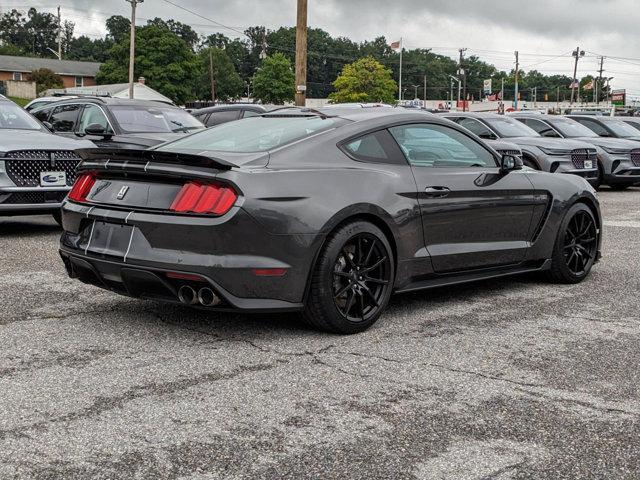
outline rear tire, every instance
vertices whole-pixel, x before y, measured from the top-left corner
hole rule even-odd
[[[303,313],[304,319],[313,327],[329,332],[341,334],[352,334],[364,331],[376,322],[388,303],[393,289],[395,273],[395,263],[391,247],[384,233],[373,224],[363,221],[355,221],[339,228],[330,236],[320,254],[313,271],[308,298]]]
[[[548,279],[554,283],[574,284],[582,282],[589,274],[594,263],[597,253],[598,239],[597,224],[592,212],[586,205],[579,203],[572,206],[566,214],[560,225],[553,251],[551,268],[547,273]]]

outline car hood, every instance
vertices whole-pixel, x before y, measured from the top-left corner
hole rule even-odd
[[[581,149],[592,146],[584,142],[571,139],[566,139],[542,137],[515,137],[513,138],[503,139],[521,146],[525,145],[553,149]]]
[[[0,131],[0,151],[4,152],[18,150],[75,150],[81,148],[95,148],[95,144],[89,140],[69,138],[56,135],[43,131],[3,129],[2,129]]]
[[[599,147],[615,148],[620,149],[630,149],[628,150],[639,149],[638,142],[626,139],[619,138],[601,137],[579,137],[573,139],[583,141]]]

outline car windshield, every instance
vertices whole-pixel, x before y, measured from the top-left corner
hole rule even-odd
[[[261,117],[253,117],[223,124],[164,145],[158,150],[206,150],[237,153],[260,152],[271,150],[286,144],[332,128],[337,125],[338,119],[315,116],[298,117],[292,116],[268,116]]]
[[[0,129],[36,130],[42,130],[41,124],[33,117],[31,115],[15,104],[4,101],[0,103]]]
[[[634,128],[638,130],[640,130],[640,122],[632,121],[628,121],[628,120],[624,122],[626,123]]]
[[[546,120],[565,137],[569,138],[584,137],[598,137],[597,134],[587,127],[573,120],[558,118]]]
[[[623,121],[619,120],[613,121],[608,121],[604,124],[611,129],[617,136],[622,137],[638,137],[639,135],[637,130],[629,125]]]
[[[535,131],[517,120],[510,118],[485,118],[481,119],[486,123],[502,138],[525,137],[539,137],[540,135]]]
[[[188,113],[176,107],[163,106],[115,105],[110,108],[122,130],[128,133],[153,133],[184,132],[196,130],[204,128],[202,123]]]

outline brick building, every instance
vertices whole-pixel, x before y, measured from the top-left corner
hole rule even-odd
[[[29,80],[29,74],[33,71],[42,68],[46,68],[51,70],[62,78],[63,82],[65,88],[92,86],[96,85],[95,77],[101,64],[101,63],[26,57],[0,55],[0,81],[12,80],[17,81],[25,81]]]

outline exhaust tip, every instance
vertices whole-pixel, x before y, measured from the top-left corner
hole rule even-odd
[[[178,291],[178,298],[181,303],[189,305],[194,305],[198,303],[198,296],[195,290],[189,286],[185,285],[180,287]]]
[[[204,306],[211,307],[215,306],[221,303],[221,299],[209,288],[204,287],[199,290],[197,295],[197,299],[200,304]]]

